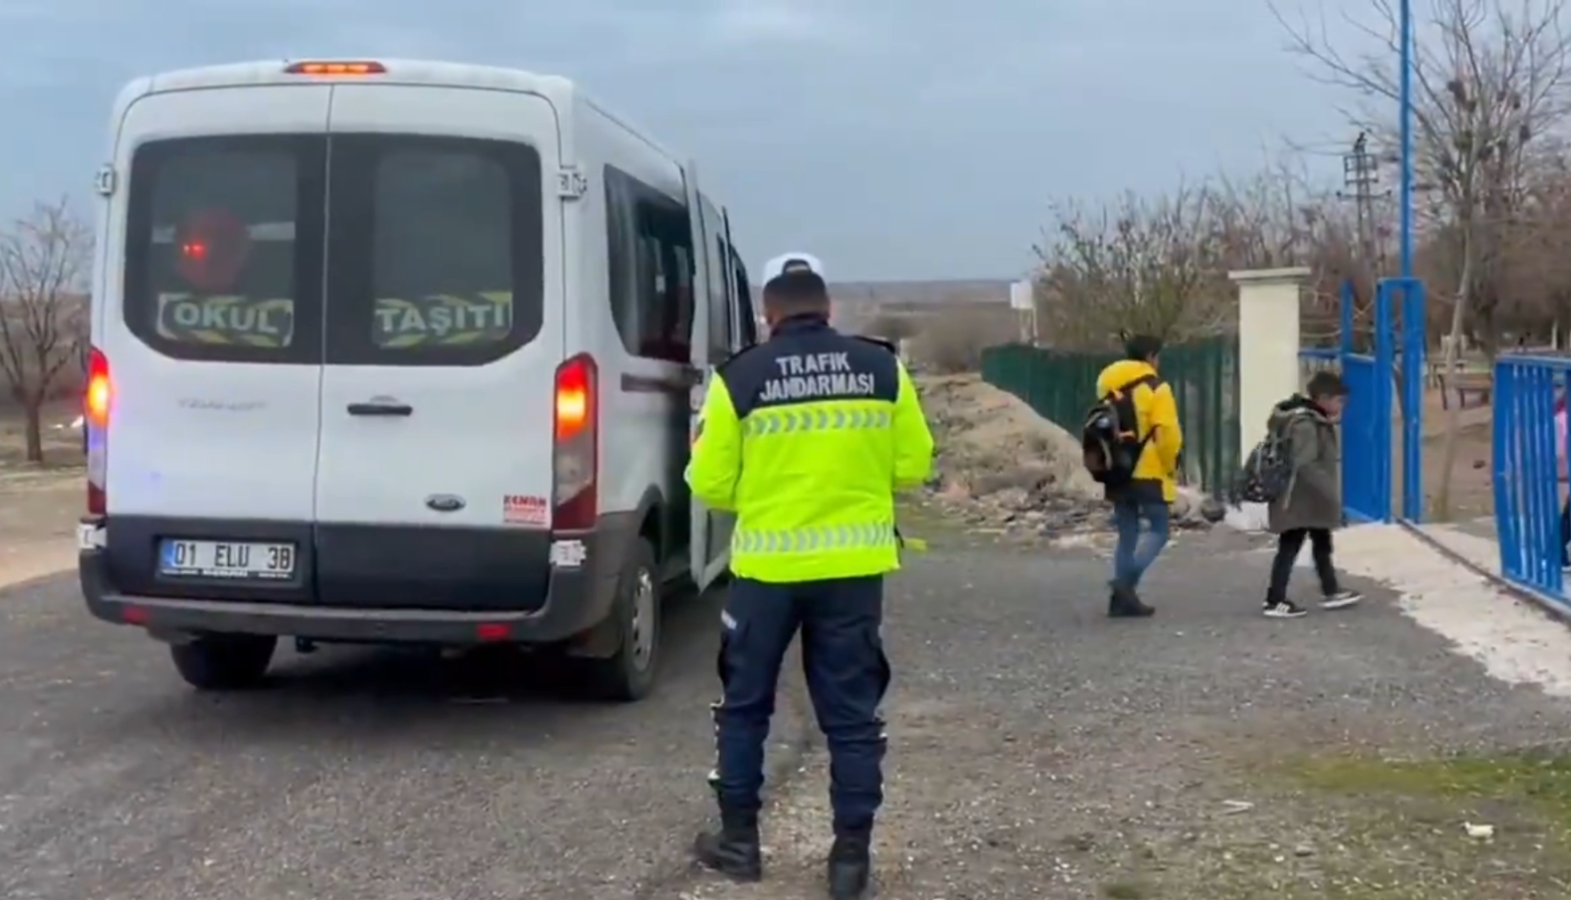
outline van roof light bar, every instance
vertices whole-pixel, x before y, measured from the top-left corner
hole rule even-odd
[[[288,64],[284,70],[286,74],[298,75],[338,77],[345,76],[361,76],[386,74],[386,67],[381,63],[373,61],[301,61]]]

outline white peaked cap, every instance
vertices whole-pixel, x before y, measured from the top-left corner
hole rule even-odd
[[[825,277],[823,264],[815,255],[799,252],[781,254],[772,258],[764,265],[762,276],[763,284],[790,272],[807,271],[817,275],[821,278]]]

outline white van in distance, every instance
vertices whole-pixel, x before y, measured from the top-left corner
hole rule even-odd
[[[134,81],[120,93],[112,118],[110,160],[101,170],[87,414],[89,510],[79,530],[81,584],[91,613],[169,642],[178,671],[199,689],[243,688],[262,679],[281,636],[301,642],[415,643],[447,647],[500,642],[557,646],[584,660],[585,677],[607,697],[637,700],[655,683],[663,596],[707,585],[726,570],[731,519],[696,506],[683,484],[693,411],[708,370],[757,338],[749,285],[724,212],[699,191],[695,170],[593,102],[567,80],[490,67],[389,60],[266,61],[168,73]]]

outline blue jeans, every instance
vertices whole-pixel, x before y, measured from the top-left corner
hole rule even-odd
[[[1117,586],[1133,591],[1137,588],[1143,575],[1157,559],[1169,538],[1169,509],[1167,503],[1129,503],[1115,502],[1113,518],[1117,533],[1117,543],[1113,559],[1113,577]],[[1140,526],[1142,518],[1150,525],[1142,541]]]

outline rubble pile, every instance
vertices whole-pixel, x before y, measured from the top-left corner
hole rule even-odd
[[[1044,419],[1022,401],[972,375],[920,377],[917,385],[937,444],[934,476],[927,488],[932,499],[970,525],[1005,532],[1018,532],[1055,538],[1110,530],[1110,522],[1101,487],[1084,470],[1078,436]],[[1184,497],[1174,507],[1176,527],[1209,527],[1195,503]]]

